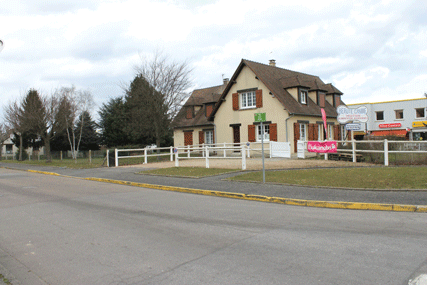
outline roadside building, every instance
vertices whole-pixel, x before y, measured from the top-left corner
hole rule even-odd
[[[342,139],[342,126],[338,125],[336,108],[343,103],[340,97],[344,94],[331,84],[326,84],[317,76],[289,70],[278,67],[273,59],[268,65],[243,59],[240,63],[230,80],[222,85],[208,88],[195,90],[178,114],[173,123],[174,131],[174,146],[194,145],[198,143],[231,143],[236,144],[248,142],[260,142],[262,137],[264,141],[291,142],[293,152],[297,151],[297,141],[333,139],[338,140]],[[266,113],[265,129],[261,131],[260,123],[254,121],[255,113]],[[322,107],[326,112],[328,136],[325,135],[321,112]]]
[[[368,111],[368,121],[361,125],[361,130],[353,132],[356,139],[361,139],[365,136],[377,137],[392,136],[405,137],[410,140],[427,140],[427,98],[419,98],[417,99],[411,99],[401,100],[370,103],[348,104],[348,108],[353,108],[366,107]]]

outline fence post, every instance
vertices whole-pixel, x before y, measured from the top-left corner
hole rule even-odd
[[[175,153],[175,167],[179,167],[179,154],[178,156],[179,152],[177,148],[177,151]]]
[[[224,145],[223,151],[224,155],[224,159],[226,156],[226,144],[224,141],[223,145]]]
[[[147,164],[147,148],[144,148],[144,164]]]
[[[352,141],[352,150],[353,162],[357,162],[356,155],[356,144],[354,138]]]
[[[386,138],[384,141],[384,164],[385,166],[389,166],[389,162],[388,149],[388,141]]]
[[[118,150],[116,147],[115,152],[115,167],[118,167]]]
[[[208,146],[205,147],[206,154],[205,158],[206,156],[206,168],[210,168],[209,165],[209,153]]]
[[[61,150],[60,152],[60,159],[62,162],[63,158],[63,154]]]
[[[187,145],[187,155],[189,159],[190,157],[190,145]]]
[[[327,160],[328,160],[328,153],[325,153],[324,155],[324,159]]]
[[[109,149],[106,150],[107,163],[107,167],[109,167]]]
[[[246,152],[245,154],[246,149],[245,146],[240,147],[243,149],[241,150],[242,156],[242,170],[246,170]]]
[[[170,150],[170,161],[173,161],[173,148],[171,145]]]
[[[92,162],[92,154],[90,149],[89,151],[89,164],[93,163]]]

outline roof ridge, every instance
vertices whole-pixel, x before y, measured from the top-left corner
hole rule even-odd
[[[314,75],[298,71],[296,71],[289,69],[277,66],[271,66],[268,64],[263,63],[250,60],[245,59],[241,59],[248,62],[251,62],[257,64],[263,65],[267,67],[275,68],[287,71],[304,75],[320,78],[318,75]],[[288,76],[291,77],[293,76]]]

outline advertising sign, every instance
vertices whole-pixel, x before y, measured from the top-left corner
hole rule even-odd
[[[379,124],[379,128],[397,128],[401,127],[401,123],[392,123],[388,124]]]
[[[337,151],[337,142],[335,141],[322,141],[324,142],[318,141],[308,141],[307,144],[307,149],[309,152],[324,153],[336,153]]]
[[[417,122],[413,122],[412,125],[413,128],[422,127],[427,127],[427,121],[415,121]]]
[[[368,121],[368,112],[367,108],[363,106],[355,109],[351,109],[345,106],[341,105],[337,108],[337,111],[338,115],[337,119],[339,123],[343,124],[350,121],[358,121],[364,123]]]
[[[345,125],[345,129],[348,131],[357,131],[361,130],[361,124],[357,123],[350,123]]]

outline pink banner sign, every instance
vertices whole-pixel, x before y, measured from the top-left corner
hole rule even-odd
[[[323,141],[325,142],[317,141],[308,141],[307,144],[307,148],[309,152],[324,153],[336,153],[337,151],[337,142],[335,141]]]

